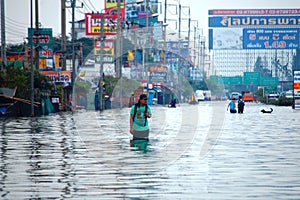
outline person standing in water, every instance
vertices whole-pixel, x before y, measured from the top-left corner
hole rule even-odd
[[[227,112],[229,107],[230,110],[230,113],[236,113],[237,112],[236,107],[236,100],[237,99],[233,98],[232,99],[229,103],[227,107]]]
[[[138,139],[144,139],[148,140],[149,136],[149,126],[148,121],[147,119],[152,117],[151,109],[148,105],[148,99],[146,94],[142,94],[139,99],[137,103],[131,107],[130,112],[130,132],[133,136],[133,140]]]
[[[242,96],[239,96],[238,105],[238,113],[242,113],[241,114],[243,113],[245,104],[243,100]]]

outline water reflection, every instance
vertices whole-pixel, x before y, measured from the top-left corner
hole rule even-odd
[[[69,113],[64,113],[38,118],[23,118],[2,120],[0,125],[1,129],[0,146],[0,191],[1,199],[106,199],[110,198],[139,199],[284,199],[300,199],[300,174],[299,153],[300,141],[298,133],[300,112],[287,107],[275,107],[273,113],[267,115],[260,113],[260,109],[267,107],[259,104],[246,104],[244,115],[226,113],[226,102],[204,102],[196,106],[182,105],[174,109],[159,107],[153,107],[153,118],[150,125],[150,141],[131,141],[128,124],[129,110],[125,109],[117,112],[109,111],[102,113],[91,111],[79,111],[73,115]],[[197,108],[200,114],[197,120],[197,125],[192,128],[190,122],[195,122],[190,113]],[[208,148],[205,155],[200,154],[204,148]],[[196,134],[190,133],[196,129]],[[189,116],[185,115],[188,110]]]
[[[130,142],[130,147],[132,147],[132,150],[137,151],[139,151],[145,154],[149,151],[149,140],[147,139],[131,139]]]

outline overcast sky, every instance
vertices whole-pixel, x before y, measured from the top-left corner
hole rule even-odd
[[[258,9],[265,8],[300,8],[300,0],[167,0],[168,5],[175,4],[179,1],[183,7],[186,6],[191,8],[191,20],[198,20],[198,24],[200,28],[207,29],[208,13],[208,9],[229,9],[254,8]],[[27,34],[27,28],[30,27],[30,0],[5,0],[6,22],[6,39],[7,43],[18,43],[23,42]],[[60,14],[61,0],[39,0],[39,20],[44,28],[53,28],[53,35],[58,36],[61,31]],[[84,8],[76,8],[75,17],[76,20],[84,19],[84,13],[98,10],[99,12],[103,7],[104,0],[76,0],[78,6],[80,6],[82,1],[85,4]],[[67,32],[69,35],[71,26],[70,27],[71,15],[71,8],[67,8]],[[166,18],[174,18],[175,16],[171,16],[173,11],[169,10]],[[170,22],[170,27],[175,26]],[[188,10],[182,11],[186,13]],[[32,24],[36,24],[34,20]],[[165,0],[158,0],[161,1]]]

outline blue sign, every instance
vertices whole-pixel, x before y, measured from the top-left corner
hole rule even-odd
[[[176,54],[179,54],[180,57],[188,57],[189,55],[189,50],[188,45],[189,47],[189,42],[187,41],[168,41],[167,44],[167,50]]]
[[[249,26],[295,26],[300,25],[300,16],[297,16],[293,15],[291,16],[225,16],[209,17],[209,27],[213,27],[234,28]]]
[[[298,49],[299,47],[299,29],[293,28],[284,28],[286,29],[280,28],[269,28],[251,29],[245,28],[247,29],[243,29],[243,49]]]

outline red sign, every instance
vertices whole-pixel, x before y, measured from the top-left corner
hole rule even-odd
[[[86,35],[89,36],[99,36],[101,31],[101,19],[103,16],[104,20],[103,28],[104,32],[103,35],[116,35],[117,27],[117,21],[118,15],[115,13],[110,14],[108,13],[87,13],[85,14],[86,30]]]

